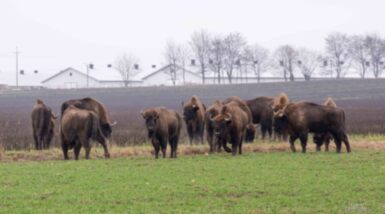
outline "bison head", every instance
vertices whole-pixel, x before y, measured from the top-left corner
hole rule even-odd
[[[154,133],[157,126],[157,125],[159,118],[159,113],[157,111],[153,110],[148,110],[146,111],[141,111],[141,114],[142,116],[145,120],[145,124],[148,130],[148,136],[151,137],[152,137]]]
[[[285,109],[283,108],[289,104],[289,100],[287,95],[284,93],[279,94],[276,98],[275,97],[271,105],[272,108],[274,112],[276,112],[280,110]]]
[[[196,117],[197,112],[199,109],[200,108],[196,105],[188,105],[190,106],[185,106],[183,110],[183,117],[185,121],[190,121],[195,119]]]
[[[273,126],[275,131],[279,133],[283,133],[285,131],[287,124],[287,118],[284,112],[284,109],[280,109],[280,110],[274,112],[273,119]]]
[[[257,128],[257,125],[251,123],[247,125],[246,129],[245,138],[245,142],[252,142],[254,141]]]
[[[211,119],[211,120],[213,123],[215,136],[222,139],[226,139],[227,135],[228,134],[230,130],[230,126],[232,122],[232,118],[230,114],[220,114]]]

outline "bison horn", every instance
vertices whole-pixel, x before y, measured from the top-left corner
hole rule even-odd
[[[51,116],[53,119],[57,119],[58,117],[58,115],[56,114],[52,114],[51,112]]]
[[[226,115],[229,116],[225,118],[225,121],[231,121],[232,116],[230,114]]]
[[[115,121],[109,125],[112,127],[114,126],[117,125],[117,121]]]

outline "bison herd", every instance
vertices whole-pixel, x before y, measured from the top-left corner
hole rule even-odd
[[[254,142],[257,125],[260,127],[261,135],[263,139],[268,135],[270,139],[285,139],[289,136],[290,149],[296,153],[295,140],[300,139],[303,154],[305,154],[309,132],[313,134],[313,140],[316,145],[316,150],[320,152],[322,145],[325,145],[325,151],[329,151],[329,143],[333,139],[336,145],[336,151],[340,154],[342,142],[345,145],[347,152],[351,152],[349,141],[345,130],[345,114],[343,109],[339,108],[331,98],[327,98],[323,105],[307,102],[291,102],[286,94],[282,93],[275,97],[259,97],[248,101],[234,96],[222,101],[216,100],[207,108],[196,95],[182,103],[183,113],[182,115],[176,111],[162,107],[158,107],[141,110],[141,115],[145,122],[149,138],[154,148],[155,158],[159,158],[159,151],[163,152],[161,157],[166,158],[167,143],[171,148],[170,158],[177,158],[177,149],[183,123],[185,123],[190,144],[197,141],[203,144],[204,140],[204,132],[206,132],[206,138],[210,148],[210,153],[220,152],[222,148],[233,155],[242,154],[242,148],[243,142]],[[73,149],[76,161],[83,146],[88,160],[91,148],[90,140],[99,142],[103,147],[105,157],[109,159],[108,142],[112,132],[112,127],[117,124],[110,121],[106,108],[102,103],[92,98],[83,98],[64,102],[61,106],[60,129],[60,138],[64,159],[68,160],[68,150]],[[38,99],[31,113],[34,140],[36,149],[47,149],[54,134],[54,121],[57,116],[53,114],[51,110],[42,100]]]

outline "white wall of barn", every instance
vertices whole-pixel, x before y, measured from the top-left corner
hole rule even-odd
[[[173,84],[169,70],[167,69],[168,70],[160,71],[147,77],[148,78],[143,79],[143,86],[172,86]],[[185,77],[183,81],[183,71],[178,69],[177,71],[176,78],[176,82],[175,80],[176,85],[183,85],[184,83],[187,85],[197,84],[201,84],[202,82],[201,77],[190,72],[185,72]]]
[[[84,75],[78,72],[69,69],[65,71],[42,83],[44,87],[49,88],[63,89],[74,88],[86,88],[87,86],[87,77]],[[88,87],[96,88],[97,87],[101,87],[101,83],[92,78],[88,78]]]

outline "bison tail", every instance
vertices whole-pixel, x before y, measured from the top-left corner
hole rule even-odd
[[[91,113],[90,114],[89,120],[88,133],[88,137],[95,141],[96,141],[100,131],[100,126],[99,119],[95,114]]]

